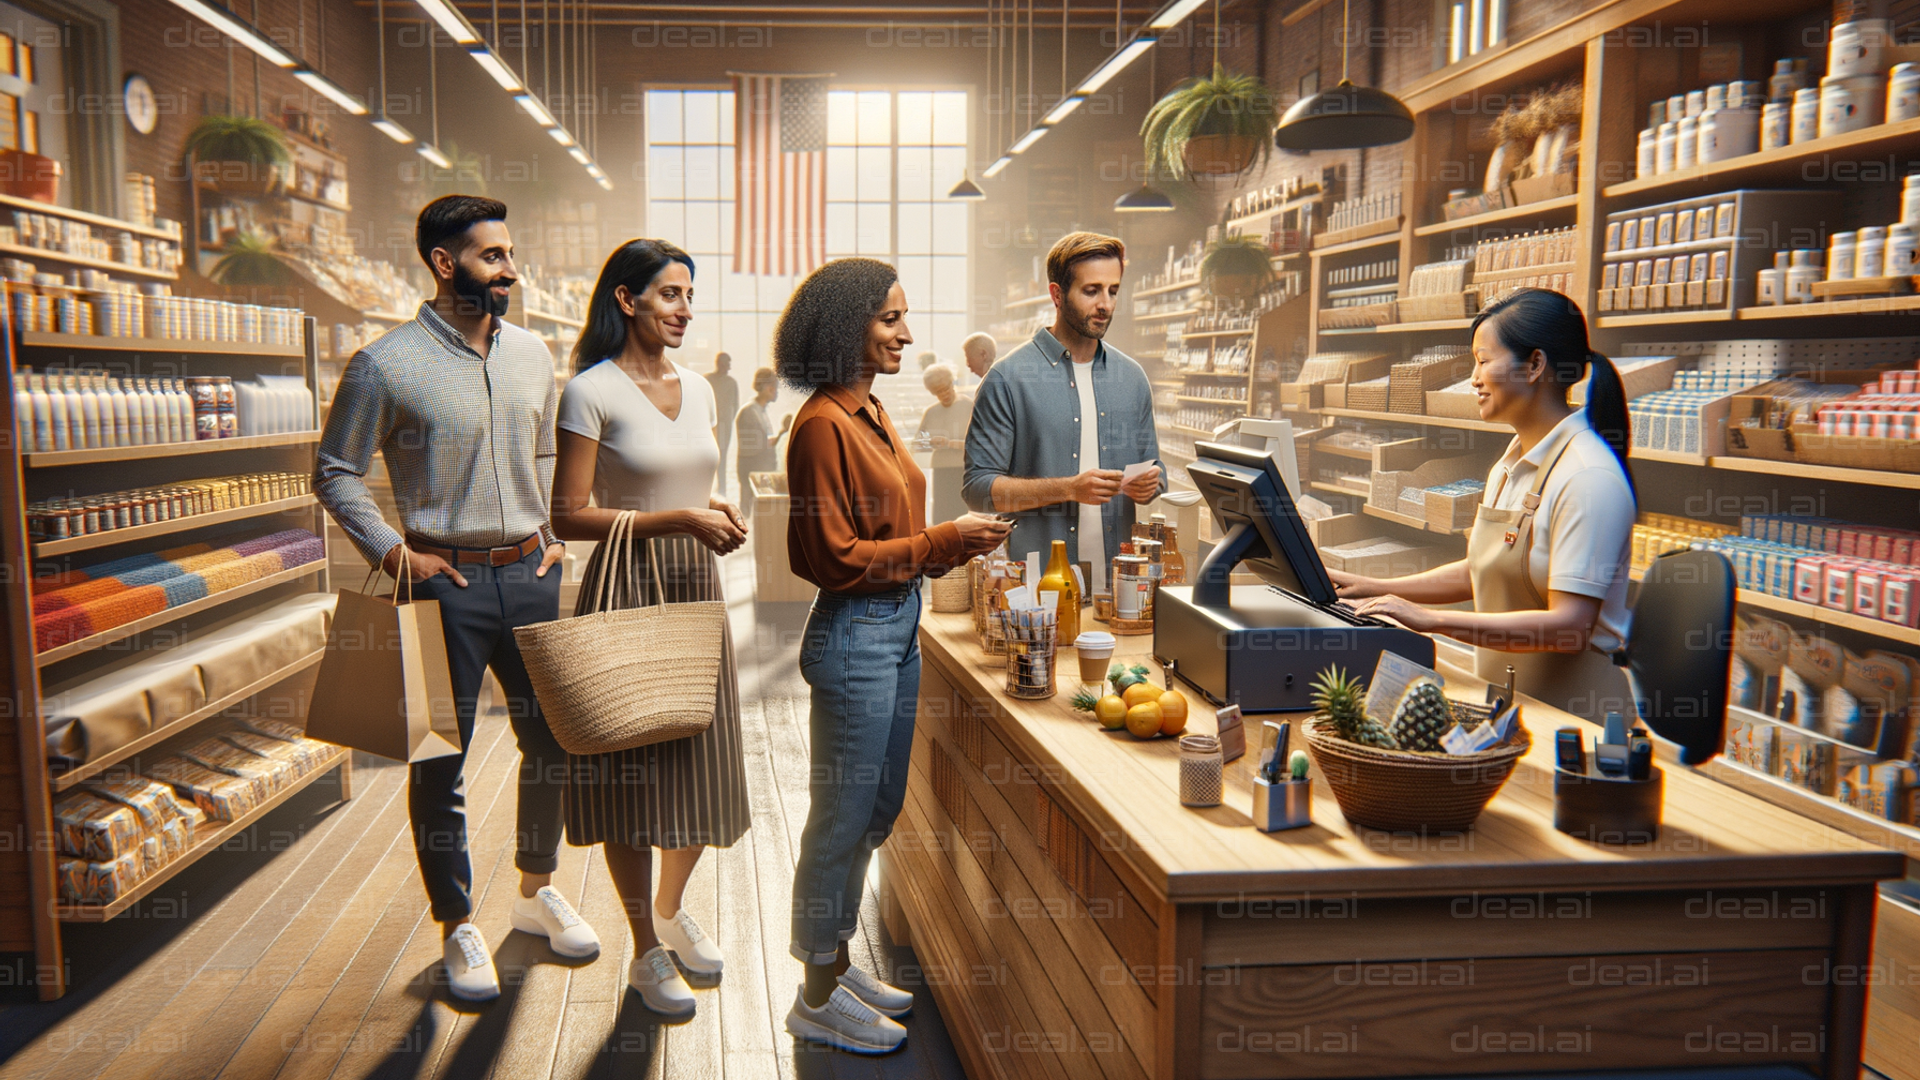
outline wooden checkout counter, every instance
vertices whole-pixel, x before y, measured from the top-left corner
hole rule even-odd
[[[1250,827],[1252,754],[1228,765],[1224,805],[1199,811],[1179,805],[1177,739],[1138,742],[1069,708],[1074,664],[1063,654],[1061,693],[1041,702],[1007,698],[1003,670],[981,652],[968,614],[923,615],[921,694],[907,805],[881,855],[880,910],[894,939],[912,945],[970,1078],[1371,1077],[1602,1072],[1627,1069],[1796,1069],[1827,1080],[1858,1080],[1873,924],[1876,881],[1904,874],[1904,858],[1667,762],[1666,803],[1660,841],[1645,847],[1592,847],[1552,828],[1552,731],[1572,718],[1535,702],[1525,705],[1534,748],[1469,833],[1421,837],[1351,829],[1316,775],[1312,827],[1264,835]],[[1447,670],[1450,693],[1477,699],[1484,684],[1465,671]],[[1122,637],[1116,659],[1147,656],[1151,637]],[[1197,706],[1191,730],[1212,731],[1211,715],[1192,688],[1182,687]]]

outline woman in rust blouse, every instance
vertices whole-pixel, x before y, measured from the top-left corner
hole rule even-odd
[[[938,576],[999,544],[1009,526],[998,519],[972,514],[928,528],[925,521],[926,481],[871,388],[876,376],[900,371],[902,350],[913,341],[906,325],[907,301],[893,267],[871,259],[829,261],[804,280],[790,299],[774,332],[776,370],[788,385],[811,394],[793,424],[787,467],[791,505],[787,552],[793,572],[818,586],[798,658],[811,691],[811,806],[801,839],[794,889],[792,954],[806,965],[806,978],[786,1025],[795,1037],[861,1053],[885,1053],[904,1043],[906,1031],[895,1019],[911,1011],[913,996],[850,965],[847,941],[855,931],[870,855],[885,840],[904,802],[919,680],[920,577]]]

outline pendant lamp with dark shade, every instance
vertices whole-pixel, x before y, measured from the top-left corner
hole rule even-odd
[[[947,194],[947,198],[965,200],[981,200],[986,198],[986,193],[976,184],[971,180],[969,175],[963,172],[963,178]]]
[[[1139,189],[1122,195],[1113,205],[1114,211],[1124,213],[1170,212],[1176,209],[1171,199],[1165,194],[1143,183]]]
[[[1273,133],[1276,148],[1295,151],[1366,148],[1397,143],[1412,137],[1415,119],[1404,103],[1381,89],[1355,86],[1348,77],[1350,2],[1343,7],[1342,36],[1343,40],[1342,79],[1336,86],[1301,99],[1287,110]]]

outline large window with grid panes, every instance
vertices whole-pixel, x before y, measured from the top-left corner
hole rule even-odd
[[[967,92],[943,90],[846,90],[827,93],[826,257],[867,256],[896,265],[910,305],[909,325],[916,339],[909,356],[928,350],[959,366],[959,343],[967,334],[969,230],[968,204],[944,198],[966,169]],[[704,370],[713,353],[724,350],[733,357],[736,380],[768,361],[773,325],[798,279],[794,276],[733,274],[735,96],[730,89],[662,89],[646,91],[647,234],[680,244],[696,259],[695,314],[682,363]]]

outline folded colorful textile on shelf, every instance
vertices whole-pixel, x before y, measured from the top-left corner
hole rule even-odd
[[[150,615],[324,558],[322,540],[306,530],[294,529],[258,536],[216,550],[197,545],[120,560],[72,572],[53,580],[58,587],[48,590],[44,581],[35,584],[41,591],[34,597],[35,631],[38,648],[44,651]]]

